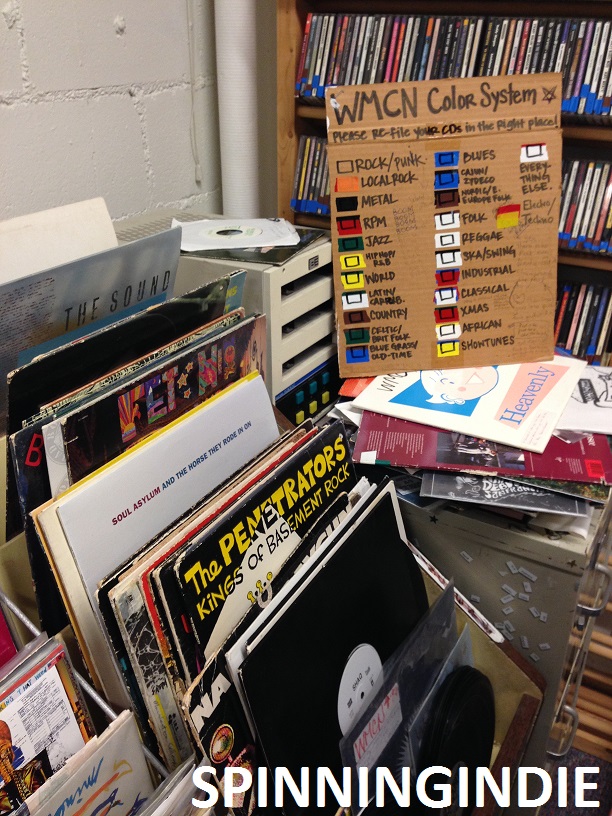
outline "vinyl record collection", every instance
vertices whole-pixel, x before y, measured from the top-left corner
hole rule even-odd
[[[459,149],[435,151],[429,197],[437,206],[430,219],[432,275],[427,291],[426,318],[471,334],[505,327],[497,364],[431,371],[387,369],[375,378],[349,380],[355,429],[336,414],[292,425],[270,400],[266,315],[247,309],[248,272],[238,266],[187,293],[173,297],[179,253],[176,227],[155,237],[171,269],[158,293],[158,275],[139,288],[137,270],[121,286],[100,272],[93,282],[108,298],[106,319],[75,335],[46,337],[29,355],[15,354],[0,385],[0,404],[6,404],[7,540],[23,533],[42,633],[19,651],[9,618],[0,617],[0,816],[57,813],[67,816],[191,816],[195,814],[253,816],[271,811],[294,816],[311,804],[330,816],[345,806],[353,816],[378,810],[378,778],[409,799],[416,814],[437,788],[416,785],[420,772],[447,766],[453,787],[468,780],[466,816],[473,810],[477,767],[501,778],[502,763],[516,770],[545,695],[534,646],[529,659],[512,647],[510,628],[488,621],[407,537],[399,498],[424,505],[444,499],[482,504],[527,524],[542,525],[542,513],[582,535],[608,498],[612,477],[611,430],[592,407],[605,401],[612,347],[612,286],[564,281],[559,287],[553,360],[544,351],[504,366],[516,338],[539,345],[539,316],[549,338],[555,283],[537,298],[531,281],[518,281],[521,263],[540,284],[556,274],[556,214],[543,239],[530,216],[520,225],[518,204],[496,207],[492,232],[471,232],[459,250],[463,224],[482,224],[494,206],[472,213],[469,181],[459,200]],[[321,104],[325,87],[561,72],[564,116],[607,123],[612,102],[612,22],[583,18],[323,13],[307,13],[294,94],[302,103]],[[370,340],[373,356],[398,341],[395,325],[370,336],[371,308],[399,305],[394,276],[405,278],[395,250],[368,253],[381,267],[364,275],[367,241],[361,231],[357,174],[330,186],[327,138],[310,132],[300,136],[291,207],[296,213],[329,216],[340,199],[343,258],[345,336],[350,354]],[[564,163],[559,246],[581,252],[610,254],[612,162],[567,159]],[[509,133],[518,146],[508,171],[487,143],[466,174],[494,175],[515,185],[533,182],[542,195],[561,162],[560,114],[532,145]],[[75,641],[79,664],[115,714],[104,729],[87,708],[69,652]],[[494,241],[515,243],[492,249],[513,259],[481,268],[497,279],[458,298],[459,284],[480,272],[475,256]],[[219,806],[199,807],[193,781],[202,767],[212,768],[207,789],[220,792]],[[224,771],[246,774],[250,782],[223,803]],[[395,219],[413,241],[419,202]],[[533,265],[516,256],[516,246],[531,239],[537,258]],[[490,310],[480,298],[501,295],[488,319],[460,317]],[[122,271],[121,246],[105,253]],[[521,573],[524,601],[532,574]],[[413,343],[407,330],[403,352]]]
[[[354,420],[358,427],[353,454],[355,462],[410,469],[410,476],[401,470],[397,478],[403,483],[402,496],[412,503],[435,506],[435,500],[449,499],[455,502],[478,504],[490,511],[509,515],[535,529],[550,528],[587,536],[595,507],[607,501],[612,483],[612,453],[609,440],[610,420],[607,412],[610,368],[587,366],[584,362],[558,356],[554,360],[571,364],[573,389],[570,397],[563,397],[556,405],[561,412],[539,450],[510,443],[508,437],[502,439],[493,415],[465,418],[412,400],[419,387],[419,378],[429,372],[408,373],[385,379],[385,394],[380,389],[381,377],[357,385],[352,406],[359,409]],[[484,369],[463,369],[450,376],[440,371],[446,389],[463,388],[463,376],[480,379]],[[499,379],[490,394],[492,401],[501,395],[507,387]],[[505,372],[513,366],[498,366],[496,372]]]
[[[190,777],[199,761],[221,769],[286,766],[298,778],[301,766],[325,766],[338,776],[342,770],[341,742],[357,728],[390,660],[432,641],[431,585],[441,592],[446,583],[407,541],[392,481],[374,483],[357,475],[343,422],[291,426],[273,407],[265,387],[266,336],[264,315],[244,313],[244,272],[231,272],[185,295],[153,305],[65,345],[61,343],[11,371],[7,379],[10,529],[24,528],[40,615],[47,632],[17,653],[8,641],[0,703],[7,745],[0,788],[0,813],[15,813],[26,799],[28,812],[37,813],[51,801],[73,801],[70,786],[88,778],[91,810],[112,805],[116,813],[192,813]],[[93,685],[121,715],[97,737],[57,632],[69,621]],[[447,652],[408,698],[412,718],[446,665]],[[313,717],[322,715],[327,726],[308,739],[287,739],[286,723],[306,735]],[[447,589],[445,630],[458,640],[454,591]],[[258,797],[256,788],[232,800],[235,813],[250,815]],[[162,786],[146,764],[146,750],[171,774]],[[467,611],[490,638],[495,632],[468,603]],[[464,646],[459,662],[476,670],[470,649]],[[415,770],[421,744],[411,740]],[[107,774],[129,761],[130,773]],[[494,748],[492,733],[484,762],[488,765]],[[474,758],[467,747],[460,756],[469,766]],[[178,808],[169,811],[162,790]],[[288,798],[282,809],[288,813],[295,809]],[[429,625],[426,640],[414,640]],[[370,546],[380,536],[375,558]],[[307,689],[311,706],[302,704]]]

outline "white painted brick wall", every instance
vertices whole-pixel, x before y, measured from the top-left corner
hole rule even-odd
[[[194,0],[195,82],[195,113],[203,179],[197,184],[190,140],[191,102],[186,0],[8,0],[0,2],[0,141],[3,150],[0,165],[0,220],[100,195],[104,197],[113,219],[138,213],[159,205],[196,206],[218,213],[221,201],[214,45],[213,0]]]
[[[12,7],[18,5],[14,2],[8,2],[2,9],[3,18],[0,22],[0,95],[17,94],[21,92],[22,86],[21,55],[20,38],[17,9]]]
[[[163,80],[170,83],[185,82],[189,76],[189,58],[187,32],[186,3],[182,0],[124,0],[120,2],[113,0],[53,0],[19,0],[22,10],[31,82],[38,92],[153,83]],[[210,62],[203,70],[214,71],[214,63]]]

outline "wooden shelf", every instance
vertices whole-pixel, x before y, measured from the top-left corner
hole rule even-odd
[[[288,4],[295,7],[304,16],[307,10],[326,12],[381,13],[385,12],[419,14],[451,14],[464,13],[468,15],[484,15],[533,16],[536,9],[538,16],[587,16],[612,17],[612,12],[608,0],[596,0],[588,4],[578,1],[562,3],[550,0],[539,0],[535,3],[522,0],[511,2],[507,0],[464,0],[460,3],[455,0],[308,0],[296,0]],[[280,0],[279,5],[287,5],[284,0]]]
[[[582,143],[584,142],[601,143],[608,145],[612,145],[612,127],[608,125],[597,126],[597,125],[566,124],[562,123],[563,134],[564,140],[576,141]]]
[[[558,258],[558,263],[570,266],[585,267],[592,269],[596,269],[612,273],[612,256],[607,257],[594,254],[571,252],[566,252],[560,250]]]
[[[606,761],[612,762],[612,679],[607,675],[591,671],[587,668],[584,673],[583,680],[578,696],[577,707],[579,719],[579,726],[574,742],[574,747]]]
[[[314,119],[324,121],[325,119],[325,110],[324,106],[317,105],[297,104],[296,112],[299,117],[307,119]]]
[[[319,216],[315,214],[306,214],[302,213],[300,214],[294,214],[296,218],[296,223],[301,226],[313,228],[329,230],[330,224],[330,219],[326,216]]]
[[[575,141],[582,143],[586,141],[596,143],[612,144],[612,124],[599,126],[595,125],[581,124],[577,124],[573,123],[569,124],[562,123],[562,127],[564,139]],[[325,108],[323,104],[307,104],[302,102],[297,99],[295,112],[297,117],[315,119],[325,121]]]

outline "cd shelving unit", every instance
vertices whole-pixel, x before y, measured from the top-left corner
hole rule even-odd
[[[310,136],[319,139],[325,136],[325,111],[322,97],[316,103],[306,104],[304,99],[296,96],[296,78],[308,14],[351,14],[462,15],[487,18],[499,17],[551,19],[556,18],[598,18],[606,23],[612,20],[612,3],[605,0],[592,4],[547,2],[484,2],[480,0],[466,0],[462,2],[398,2],[394,0],[378,0],[374,2],[331,0],[277,0],[277,176],[278,214],[296,223],[327,228],[330,216],[317,214],[315,210],[296,212],[292,207],[292,197],[301,136]],[[612,157],[612,117],[568,114],[563,117],[564,155],[604,160]],[[612,273],[612,256],[561,249],[559,260],[565,264]],[[486,33],[483,25],[482,44]]]

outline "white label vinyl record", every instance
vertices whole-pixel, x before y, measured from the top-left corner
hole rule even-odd
[[[382,668],[382,664],[379,654],[371,644],[361,644],[353,650],[349,657],[340,681],[338,693],[338,720],[343,736],[347,733],[356,718],[367,704],[374,689]]]
[[[196,221],[181,223],[173,219],[173,223],[182,227],[181,251],[197,251],[211,249],[234,249],[270,246],[293,246],[299,243],[299,234],[293,225],[284,219],[250,219],[240,220],[205,219]]]

